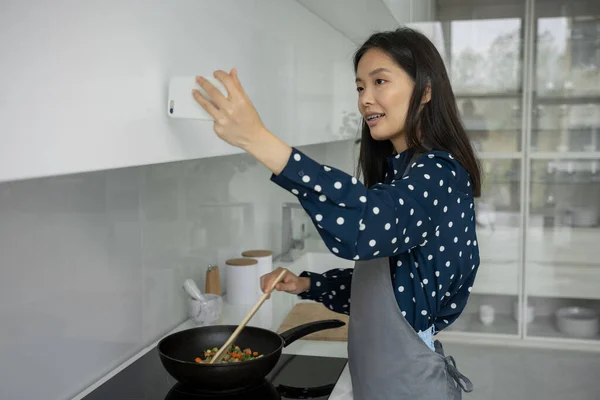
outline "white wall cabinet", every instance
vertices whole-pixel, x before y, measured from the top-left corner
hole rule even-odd
[[[293,145],[303,145],[349,138],[350,133],[343,129],[343,111],[356,108],[351,57],[356,45],[296,1],[288,0],[237,1],[223,0],[216,2],[188,0],[141,3],[132,1],[94,1],[81,2],[37,2],[34,8],[28,2],[4,1],[0,15],[0,122],[0,182],[12,180],[232,154],[240,151],[216,138],[210,122],[168,119],[166,112],[167,83],[171,76],[205,74],[217,69],[238,68],[240,77],[268,128]]]

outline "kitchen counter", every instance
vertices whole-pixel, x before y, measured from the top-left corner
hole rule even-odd
[[[295,296],[284,293],[276,292],[262,306],[247,325],[255,326],[276,331],[296,303],[305,301]],[[283,353],[290,354],[341,357],[347,357],[347,342],[305,340],[299,339],[283,349]],[[80,400],[88,394],[155,347],[162,337],[140,351],[135,355],[71,400]],[[225,297],[222,316],[217,324],[239,324],[251,309],[254,304],[241,306],[228,304]],[[329,400],[352,400],[352,396],[350,376],[346,365]],[[298,273],[309,265],[314,265],[315,260],[302,257],[297,261],[286,265],[278,264],[290,269],[293,273]],[[191,320],[187,320],[163,336],[179,331],[195,327],[195,323]],[[319,269],[309,268],[314,271],[329,267],[320,264]]]

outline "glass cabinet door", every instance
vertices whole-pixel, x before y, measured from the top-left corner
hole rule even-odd
[[[466,310],[446,331],[508,335],[516,336],[520,333],[515,311],[519,299],[522,264],[522,232],[523,208],[522,204],[523,118],[523,78],[526,0],[514,0],[494,3],[485,1],[458,2],[443,0],[436,0],[433,14],[435,21],[410,24],[429,36],[444,59],[452,83],[462,120],[470,139],[480,158],[483,175],[482,196],[476,200],[477,219],[481,264]]]
[[[600,204],[600,1],[541,1],[537,0],[534,5],[533,31],[534,35],[531,130],[527,163],[529,169],[527,186],[528,214],[526,231],[525,288],[527,300],[522,309],[523,314],[530,316],[525,327],[525,336],[591,340],[599,341],[598,318],[600,314]]]

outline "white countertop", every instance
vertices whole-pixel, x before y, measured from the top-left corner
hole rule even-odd
[[[273,293],[272,298],[266,301],[247,325],[260,327],[276,331],[295,304],[302,301],[295,296],[283,293]],[[293,354],[339,357],[347,357],[347,342],[305,340],[299,339],[282,350],[284,354]],[[135,355],[72,399],[73,400],[80,400],[125,368],[154,348],[162,337],[140,351]],[[241,306],[227,304],[225,300],[222,314],[218,324],[238,324],[247,314],[254,304]],[[350,377],[347,364],[329,399],[334,400],[352,400],[352,395]],[[192,320],[188,320],[163,336],[196,326]],[[294,272],[298,269],[306,268],[308,259],[304,258],[287,267]]]

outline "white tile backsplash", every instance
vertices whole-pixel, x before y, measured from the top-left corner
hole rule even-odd
[[[225,259],[238,256],[243,249],[268,248],[279,254],[281,239],[281,202],[295,201],[295,197],[269,181],[270,171],[246,154],[6,183],[0,185],[0,398],[15,400],[38,398],[68,399],[186,318],[185,297],[180,285],[190,276],[204,289],[205,266],[210,263],[222,265]],[[355,168],[355,145],[347,141],[300,148],[310,156],[350,172]]]

